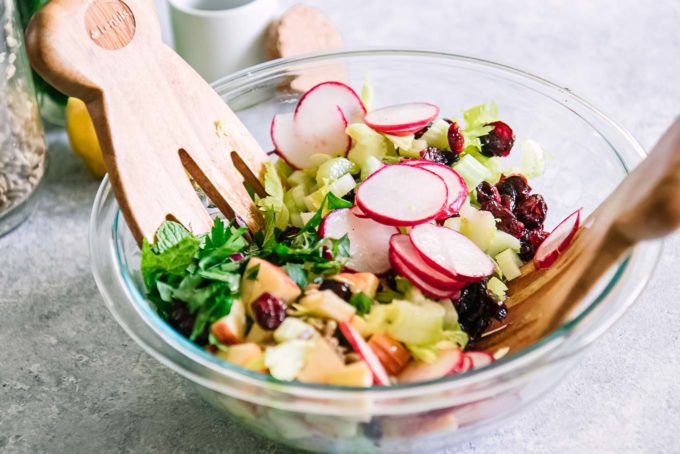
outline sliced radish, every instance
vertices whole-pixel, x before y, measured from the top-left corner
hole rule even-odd
[[[495,272],[495,264],[478,246],[462,234],[448,228],[427,223],[416,226],[409,233],[412,243],[428,264],[439,271],[459,281],[470,282],[479,281]]]
[[[408,235],[404,234],[393,235],[390,241],[390,251],[397,255],[414,274],[431,286],[441,289],[448,290],[458,290],[466,284],[457,281],[449,276],[441,273],[426,263],[420,254],[413,245]]]
[[[406,135],[414,133],[421,129],[438,116],[439,112],[439,107],[429,103],[415,102],[389,106],[371,111],[364,118],[366,124],[377,131],[395,135]]]
[[[314,115],[322,115],[328,113],[335,105],[339,108],[348,122],[349,123],[361,122],[366,114],[366,109],[357,93],[352,88],[345,84],[337,81],[323,82],[309,89],[299,100],[295,110],[295,119],[303,124],[307,122],[314,122],[320,120]]]
[[[347,233],[350,243],[350,258],[346,264],[346,268],[359,272],[368,272],[379,274],[386,272],[390,269],[389,254],[389,243],[391,236],[399,232],[395,227],[387,226],[366,218],[361,218],[353,214],[350,208],[335,209],[325,217],[319,228],[319,234],[324,237],[339,239]]]
[[[439,300],[452,298],[459,294],[459,289],[447,289],[434,286],[430,284],[418,276],[398,255],[391,251],[389,255],[390,262],[397,273],[403,276],[411,282],[415,286],[422,291],[425,296]]]
[[[374,383],[382,386],[387,386],[390,384],[388,375],[378,358],[368,344],[357,330],[352,325],[347,322],[341,322],[339,325],[340,330],[355,351],[367,364],[373,375]]]
[[[356,202],[360,209],[374,220],[384,224],[396,226],[411,226],[426,222],[438,216],[446,205],[448,198],[447,188],[442,178],[435,173],[421,167],[396,164],[386,165],[372,174],[357,187],[356,194]]]
[[[582,209],[578,209],[562,221],[548,236],[541,244],[535,253],[534,262],[537,269],[545,269],[550,267],[558,259],[559,255],[565,251],[571,242],[580,227],[580,219]]]
[[[459,365],[450,372],[451,375],[463,373],[473,369],[473,362],[471,358],[463,354],[463,358]]]
[[[443,350],[433,363],[427,363],[419,361],[411,361],[401,373],[398,378],[399,383],[410,383],[433,380],[449,375],[452,371],[459,368],[464,356],[460,350],[457,349]]]
[[[485,366],[489,365],[495,361],[494,357],[490,353],[483,351],[465,351],[465,356],[471,360],[473,369],[478,369]]]
[[[440,176],[444,181],[447,187],[448,196],[446,205],[447,207],[436,219],[445,219],[458,213],[458,212],[465,202],[467,198],[468,189],[464,180],[455,170],[448,166],[428,161],[424,162],[420,161],[419,167],[432,171]]]
[[[354,205],[350,210],[356,217],[363,218],[368,218],[368,216],[356,205]]]

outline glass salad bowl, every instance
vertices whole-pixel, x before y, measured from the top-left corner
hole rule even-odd
[[[559,382],[585,348],[610,327],[637,298],[652,273],[662,246],[659,242],[642,243],[618,263],[582,303],[572,318],[543,340],[522,351],[511,353],[487,367],[429,382],[362,389],[277,381],[269,376],[239,368],[212,355],[174,331],[155,312],[144,298],[139,251],[121,215],[107,179],[103,181],[92,211],[90,234],[93,273],[107,306],[128,334],[155,358],[192,382],[206,399],[257,433],[295,447],[324,452],[428,452],[469,440],[535,401]],[[300,95],[283,89],[294,76],[335,72],[347,75],[351,86],[358,90],[367,74],[374,88],[374,107],[410,101],[428,101],[439,105],[444,117],[484,102],[496,101],[503,119],[512,125],[519,141],[529,138],[539,142],[549,155],[545,174],[531,182],[536,191],[544,195],[550,208],[546,226],[548,230],[579,206],[588,214],[646,154],[631,135],[568,90],[534,76],[506,66],[462,56],[432,52],[393,50],[360,50],[320,54],[266,63],[214,82],[214,87],[266,149],[272,149],[268,130],[274,113],[290,111]]]

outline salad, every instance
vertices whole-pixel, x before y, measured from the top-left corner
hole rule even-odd
[[[521,275],[521,264],[534,259],[537,267],[547,267],[556,259],[572,229],[564,227],[549,237],[543,227],[548,207],[542,195],[533,192],[528,181],[544,172],[544,154],[539,144],[527,139],[517,146],[513,129],[501,119],[495,104],[482,104],[463,111],[460,119],[441,116],[436,104],[416,102],[371,109],[372,89],[365,83],[360,97],[350,86],[332,81],[317,85],[302,96],[292,112],[275,115],[270,126],[275,152],[264,173],[265,198],[252,195],[265,220],[265,228],[251,235],[246,229],[217,216],[209,233],[197,235],[171,220],[161,225],[153,242],[143,241],[141,267],[148,298],[160,316],[179,332],[223,360],[279,380],[356,387],[385,386],[436,379],[488,365],[506,352],[475,351],[474,341],[504,326],[507,283]],[[521,153],[521,163],[512,167],[502,159],[513,153]]]

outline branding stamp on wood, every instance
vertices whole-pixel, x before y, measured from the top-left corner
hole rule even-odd
[[[133,38],[135,31],[135,18],[130,8],[123,2],[119,0],[97,0],[90,5],[85,14],[85,25],[87,32],[92,40],[99,46],[106,49],[113,50],[119,49],[125,47]]]

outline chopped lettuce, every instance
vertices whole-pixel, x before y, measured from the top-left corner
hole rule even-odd
[[[481,141],[478,139],[493,130],[493,126],[488,125],[488,124],[499,120],[498,109],[495,103],[491,102],[492,103],[475,106],[463,112],[463,117],[466,123],[462,131],[464,138],[464,149],[472,148],[481,151]]]
[[[256,201],[256,204],[264,211],[268,211],[273,213],[275,226],[283,231],[289,224],[290,218],[290,212],[284,201],[284,188],[280,177],[273,164],[269,162],[265,164],[264,187],[267,196]]]

